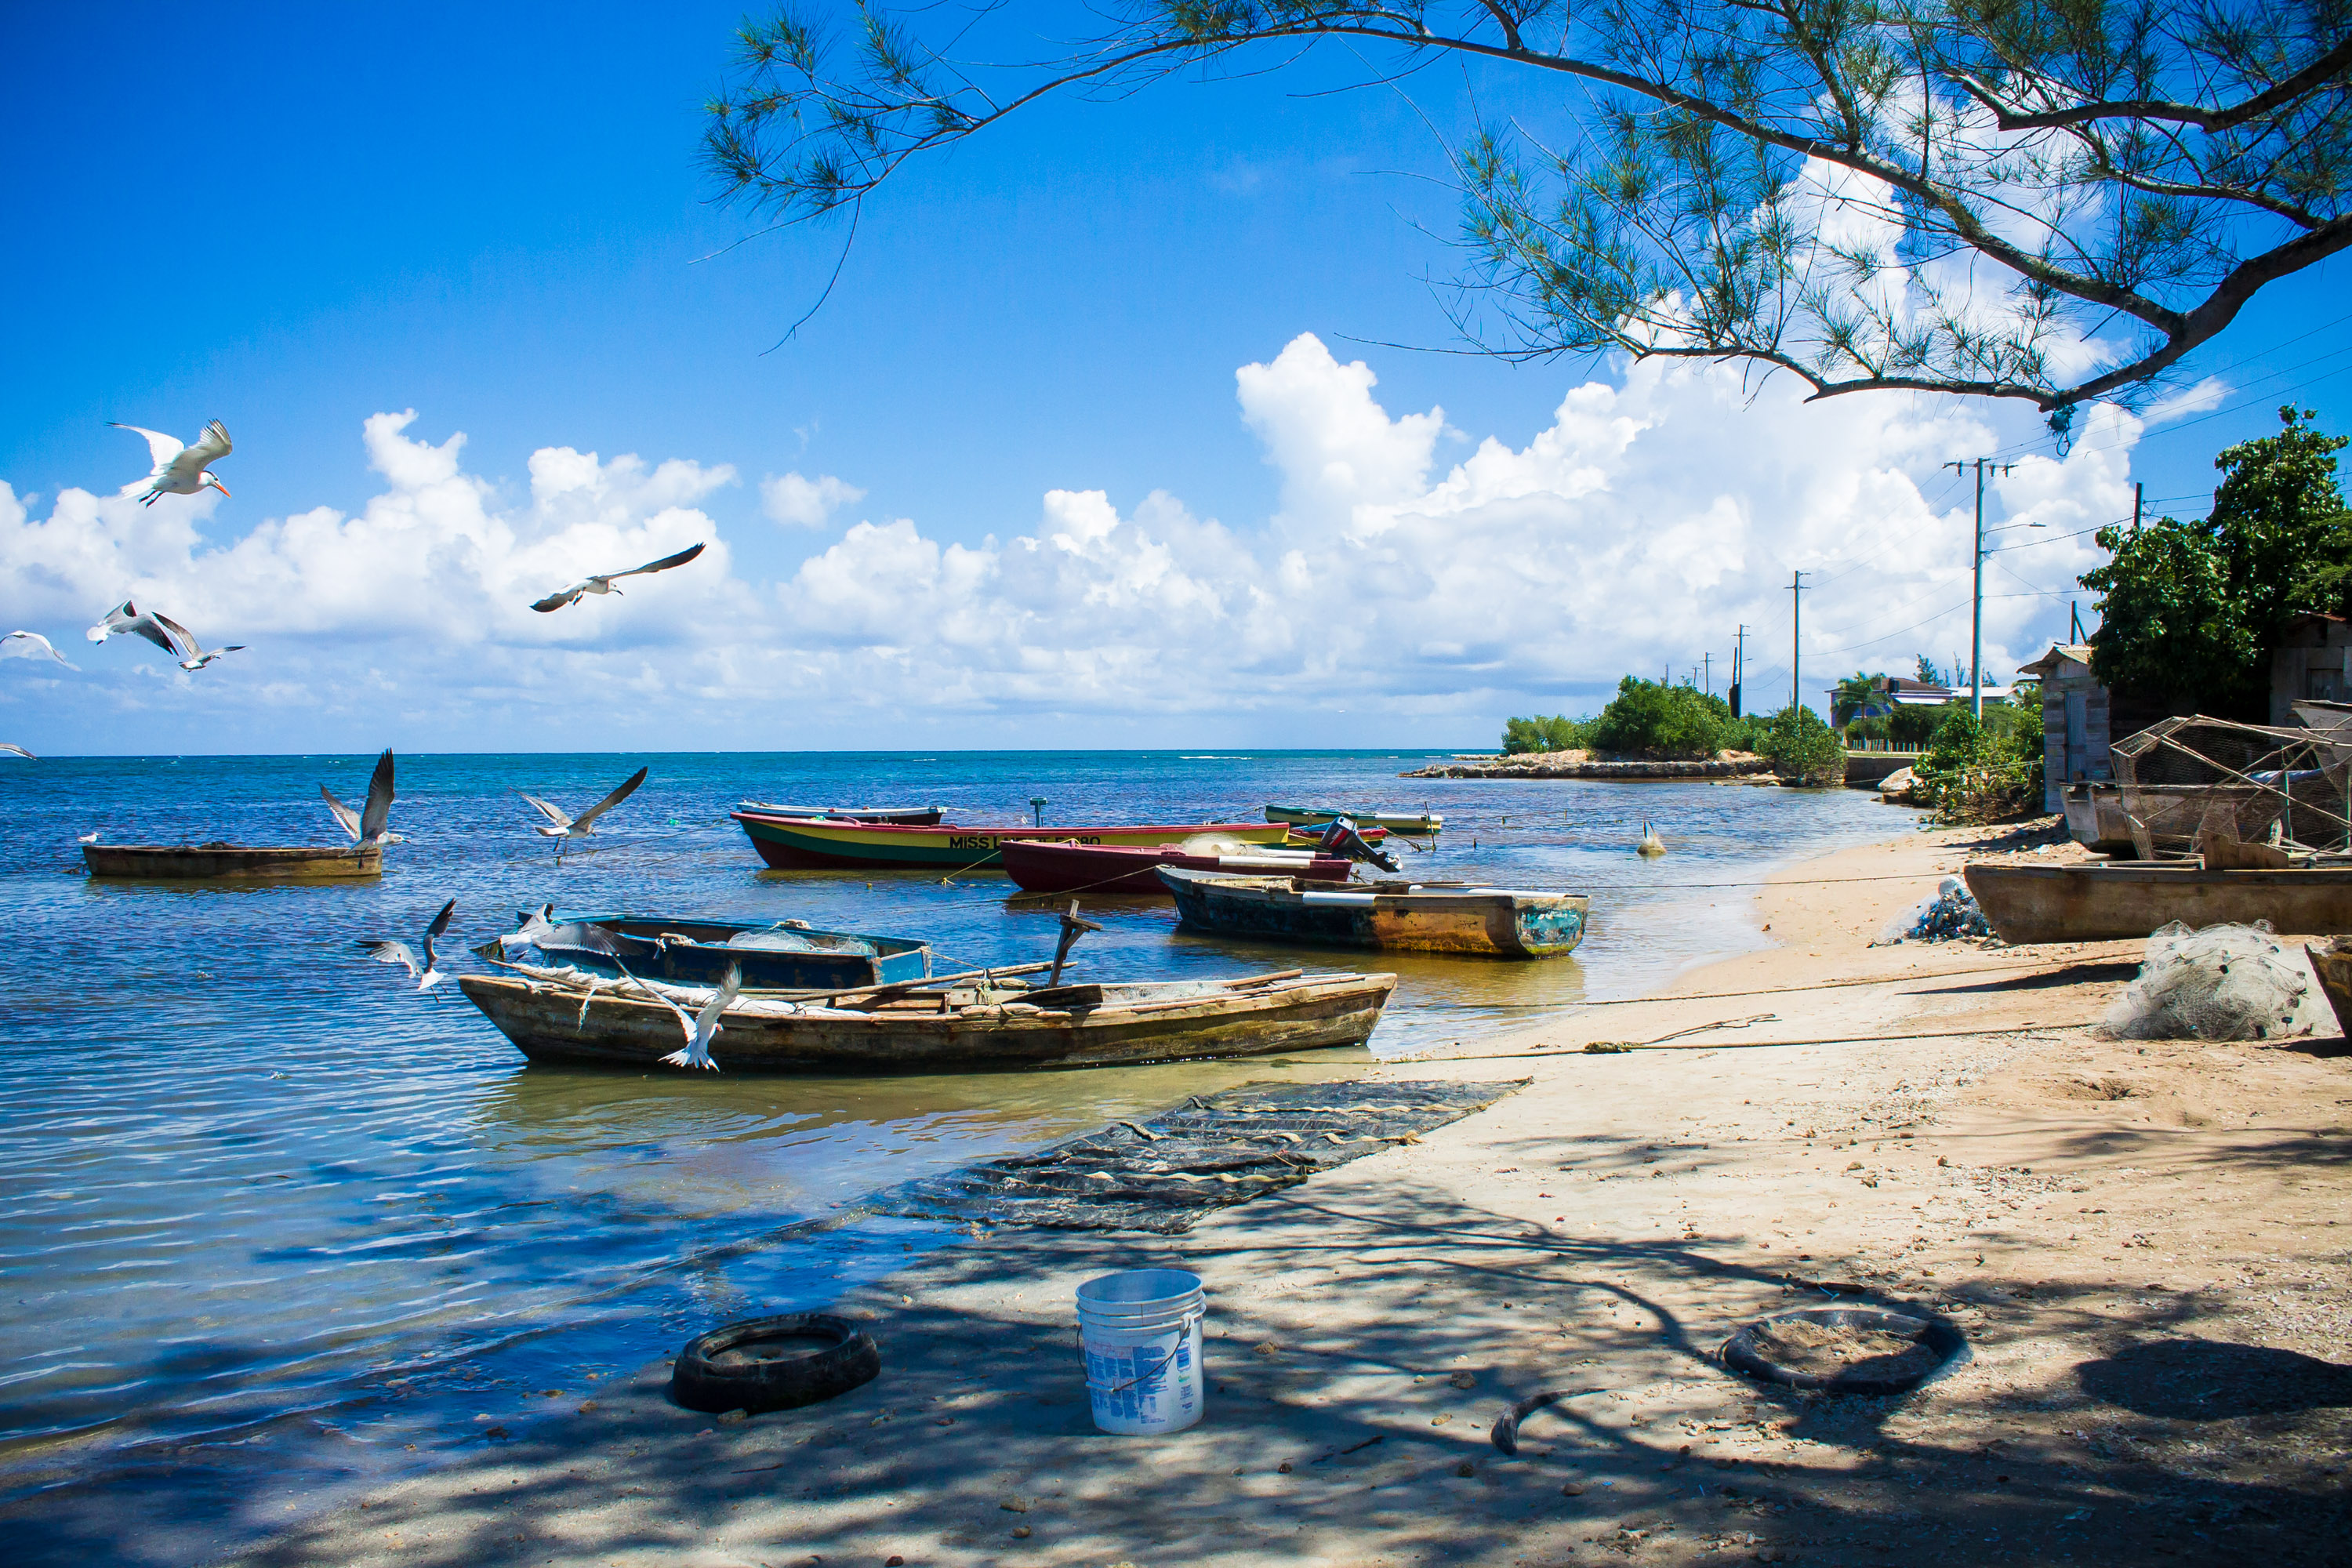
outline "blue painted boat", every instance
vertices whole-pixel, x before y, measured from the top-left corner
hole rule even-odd
[[[1414,950],[1519,959],[1561,956],[1576,948],[1586,930],[1590,901],[1584,895],[1402,881],[1323,883],[1293,878],[1234,876],[1162,866],[1155,871],[1175,899],[1181,923],[1192,929],[1219,934],[1363,948]]]
[[[740,922],[693,918],[597,916],[576,919],[541,932],[532,944],[548,963],[617,976],[625,969],[637,977],[701,986],[719,984],[730,966],[740,966],[744,988],[814,989],[895,984],[929,977],[931,955],[928,943],[909,939],[814,930],[801,922]]]

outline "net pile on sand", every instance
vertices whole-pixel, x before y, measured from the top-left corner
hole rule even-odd
[[[2216,925],[2195,931],[2176,921],[2151,934],[2141,973],[2111,1006],[2096,1031],[2110,1039],[2192,1038],[2213,1041],[2267,1039],[2310,1031],[2314,985],[2303,960],[2274,939],[2268,923]]]

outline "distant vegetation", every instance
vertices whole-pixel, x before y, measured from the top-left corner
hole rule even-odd
[[[1723,748],[1731,718],[1727,703],[1692,686],[1653,682],[1630,675],[1622,679],[1617,694],[1590,726],[1589,745],[1596,751],[1657,760],[1698,760],[1711,758]]]
[[[1836,732],[1808,707],[1735,719],[1724,700],[1694,688],[1626,676],[1616,695],[1599,715],[1585,720],[1540,716],[1508,720],[1504,735],[1504,751],[1510,754],[1573,750],[1653,760],[1707,760],[1727,750],[1750,752],[1766,757],[1782,777],[1813,783],[1843,783],[1844,750]]]
[[[1766,723],[1755,749],[1772,763],[1775,773],[1780,778],[1811,787],[1837,787],[1844,784],[1846,752],[1837,734],[1811,708],[1800,705],[1781,710]]]
[[[1537,716],[1533,718],[1512,718],[1507,721],[1502,748],[1507,754],[1521,754],[1586,749],[1589,722],[1564,716]]]
[[[1947,710],[1917,767],[1918,795],[1936,808],[1939,819],[1958,823],[1987,822],[2042,809],[2044,743],[2037,698],[2032,722],[2021,708],[2007,704],[1986,704],[1982,722],[1964,705]]]

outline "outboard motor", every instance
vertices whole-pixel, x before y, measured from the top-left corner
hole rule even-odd
[[[1401,862],[1392,856],[1374,848],[1360,837],[1351,817],[1340,816],[1333,819],[1326,827],[1318,845],[1318,852],[1328,855],[1343,855],[1351,859],[1370,863],[1393,874],[1402,871]]]

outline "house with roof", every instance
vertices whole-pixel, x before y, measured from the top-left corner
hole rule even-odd
[[[2068,783],[2107,780],[2113,777],[2110,752],[2111,697],[2107,688],[2096,679],[2091,669],[2092,648],[2089,644],[2054,645],[2041,658],[2020,667],[2019,674],[2040,682],[2044,744],[2044,810],[2054,813],[2063,810],[2063,790]]]

